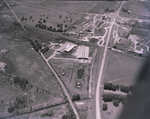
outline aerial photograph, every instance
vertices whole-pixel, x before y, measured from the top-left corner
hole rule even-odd
[[[150,0],[135,0],[123,1],[119,0],[105,1],[71,1],[67,0],[63,1],[47,0],[0,0],[0,119],[132,119],[130,118],[120,118],[120,116],[126,109],[126,105],[133,94],[133,91],[137,82],[136,78],[139,73],[142,66],[150,54]]]

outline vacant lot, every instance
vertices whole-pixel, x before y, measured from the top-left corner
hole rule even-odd
[[[119,37],[125,38],[128,33],[127,32],[127,31],[120,27],[118,27],[118,33]]]
[[[103,83],[104,82],[109,82],[111,81],[113,83],[121,85],[121,84],[125,85],[129,85],[133,84],[135,80],[132,79],[136,78],[136,76],[144,60],[134,58],[130,56],[125,55],[125,54],[114,52],[112,52],[110,59],[107,65],[107,68],[105,74]]]
[[[104,36],[104,35],[106,31],[104,28],[99,28],[97,29],[98,28],[94,29],[96,37],[97,36]]]

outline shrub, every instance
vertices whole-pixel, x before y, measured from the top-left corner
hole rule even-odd
[[[114,100],[113,103],[114,106],[117,107],[119,106],[119,100]]]
[[[52,117],[53,115],[53,111],[49,113],[42,114],[41,117],[47,117],[45,116],[49,117]]]
[[[108,105],[105,103],[104,102],[102,110],[105,111],[108,109]]]
[[[77,73],[78,78],[81,79],[83,77],[84,73],[84,68],[82,68],[78,70]]]
[[[62,119],[69,119],[69,116],[68,115],[64,115],[63,114]]]
[[[72,101],[80,100],[80,95],[78,93],[77,95],[73,95]]]
[[[16,109],[12,106],[11,105],[8,109],[8,112],[11,113]]]

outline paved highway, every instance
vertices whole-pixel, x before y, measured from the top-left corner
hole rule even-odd
[[[108,47],[107,49],[109,41],[112,29],[115,22],[116,18],[119,14],[119,12],[124,2],[122,2],[118,10],[115,12],[113,21],[111,23],[108,34],[106,44],[103,55],[102,62],[100,68],[100,72],[99,73],[97,85],[96,92],[96,119],[101,119],[100,104],[100,85],[102,78],[104,67],[105,62],[106,58],[107,51]]]

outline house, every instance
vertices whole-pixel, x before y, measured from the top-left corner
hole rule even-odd
[[[135,50],[135,52],[139,54],[143,54],[144,51],[141,47],[137,46]]]

